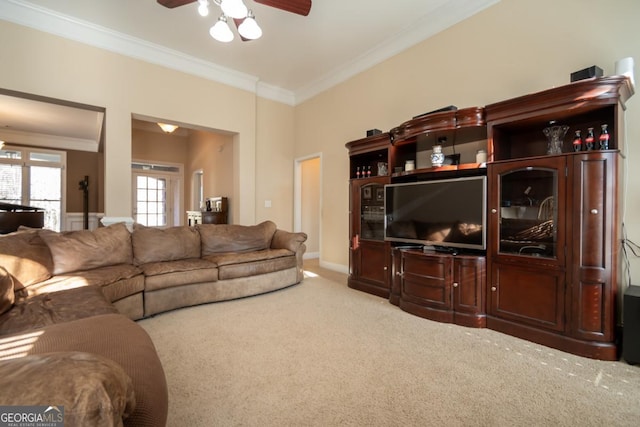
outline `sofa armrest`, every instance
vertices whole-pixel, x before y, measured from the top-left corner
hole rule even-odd
[[[307,234],[302,232],[290,232],[278,229],[274,234],[271,243],[271,249],[287,249],[293,252],[297,252],[304,246],[303,244],[307,239]]]
[[[297,281],[298,283],[302,281],[304,277],[303,262],[303,256],[306,250],[306,247],[304,243],[307,239],[307,234],[302,232],[290,232],[277,229],[271,241],[271,249],[286,249],[295,253],[297,266]]]

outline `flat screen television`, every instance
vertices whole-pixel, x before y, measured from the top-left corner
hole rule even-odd
[[[486,250],[486,179],[485,175],[409,183],[390,184],[385,186],[385,240],[395,242],[432,246],[436,249],[457,251],[457,249]]]

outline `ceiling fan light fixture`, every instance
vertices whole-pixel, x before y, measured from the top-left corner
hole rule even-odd
[[[245,18],[247,16],[248,10],[247,6],[243,2],[242,0],[222,0],[220,6],[224,14],[232,18],[239,19]]]
[[[210,35],[216,40],[222,42],[229,42],[234,39],[234,35],[227,23],[227,19],[225,15],[223,15],[218,18],[218,20],[210,29]]]
[[[247,16],[239,26],[238,31],[243,38],[251,40],[259,39],[262,35],[262,31],[256,21],[252,11],[248,10]]]
[[[175,131],[178,127],[179,126],[165,123],[157,122],[158,126],[166,133],[171,133]]]
[[[198,12],[200,16],[204,17],[208,16],[209,12],[209,1],[207,0],[198,0],[199,5],[198,6]]]

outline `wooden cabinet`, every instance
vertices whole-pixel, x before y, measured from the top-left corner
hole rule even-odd
[[[613,77],[579,82],[486,107],[490,153],[493,160],[488,166],[489,192],[488,286],[487,327],[579,355],[606,360],[617,360],[617,342],[615,333],[621,221],[618,210],[619,151],[623,144],[621,111],[630,93],[627,78]],[[610,129],[609,149],[600,150],[597,143],[589,150],[574,151],[571,142],[577,130],[586,135],[587,128],[595,129],[596,139],[603,124]],[[548,141],[542,132],[546,126],[566,125],[569,130],[560,154],[546,155]]]
[[[398,263],[394,267],[394,284],[398,289],[398,305],[405,311],[432,320],[476,327],[485,327],[485,256],[443,254],[395,248],[393,257]]]
[[[416,117],[383,134],[348,143],[350,162],[350,263],[349,286],[382,296],[406,311],[429,319],[469,326],[490,328],[578,355],[607,360],[617,360],[618,273],[621,269],[620,177],[624,176],[620,153],[624,151],[624,104],[633,93],[629,77],[615,76],[585,80],[485,106],[458,110],[451,108]],[[482,173],[484,165],[474,163],[475,151],[487,148],[487,253],[466,252],[457,255],[404,248],[384,241],[384,204],[375,205],[379,193],[384,200],[383,185],[465,176]],[[442,143],[450,164],[433,168],[428,159],[431,146]],[[576,151],[573,142],[578,133],[583,139],[591,130],[597,140],[591,146],[583,140]],[[567,133],[551,144],[547,136],[559,127]],[[606,145],[599,145],[597,139],[603,129],[608,129]],[[413,161],[416,169],[404,170],[406,161]]]
[[[389,183],[388,164],[389,160],[388,151],[390,144],[390,134],[386,133],[348,143],[347,147],[350,151],[350,258],[348,285],[353,288],[386,298],[390,295],[390,264],[391,260],[389,243],[384,241],[384,185]]]
[[[618,154],[613,152],[597,152],[573,157],[572,179],[573,189],[571,196],[573,209],[572,216],[570,250],[572,254],[571,275],[571,299],[572,303],[571,336],[577,339],[604,343],[605,347],[615,340],[617,274],[619,262],[618,248],[620,244],[620,220],[618,216],[617,200],[618,188],[616,176],[618,169]]]
[[[488,311],[491,316],[508,321],[519,322],[525,325],[559,331],[565,331],[565,289],[566,257],[565,245],[566,225],[566,159],[560,155],[548,157],[499,162],[488,165],[489,187],[489,256],[491,268]]]

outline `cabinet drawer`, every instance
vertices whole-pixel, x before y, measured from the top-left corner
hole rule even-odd
[[[447,309],[451,308],[451,260],[446,257],[406,254],[403,261],[402,299],[408,301],[424,306],[430,306]]]

